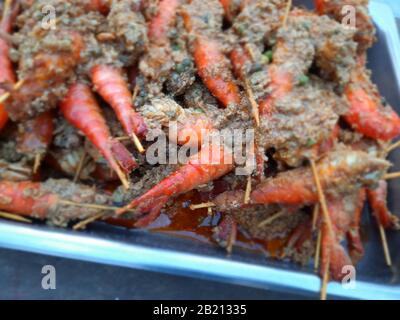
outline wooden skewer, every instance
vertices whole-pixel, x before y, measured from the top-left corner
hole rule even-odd
[[[292,0],[288,0],[283,21],[283,27],[285,28],[287,24],[288,17],[290,12],[290,10],[292,6]]]
[[[247,78],[244,79],[244,80],[246,92],[252,108],[252,113],[257,127],[261,126],[260,125],[260,121],[258,104],[256,103],[253,92]]]
[[[258,224],[258,228],[261,228],[271,223],[285,214],[285,211],[282,210],[275,214],[262,221],[262,222]]]
[[[129,190],[130,186],[127,176],[124,174],[119,166],[117,166],[115,170],[122,184],[126,190]]]
[[[244,46],[246,50],[250,56],[251,60],[253,60],[254,61],[256,57],[255,56],[254,50],[253,49],[249,43],[246,43]]]
[[[116,137],[115,139],[119,141],[125,141],[129,140],[133,142],[135,145],[135,146],[140,153],[144,153],[145,151],[145,150],[139,139],[135,133],[131,133],[133,134],[130,136],[126,136]]]
[[[202,203],[194,205],[190,205],[189,207],[191,210],[195,210],[204,208],[215,207],[216,205],[214,203],[210,202],[205,202],[207,203]]]
[[[244,204],[248,204],[250,201],[251,187],[252,189],[251,181],[252,183],[251,179],[251,175],[249,175],[247,181],[245,193],[244,198]]]
[[[131,137],[129,138],[132,140],[136,147],[139,152],[140,153],[144,153],[145,150],[143,146],[135,133],[132,133]],[[136,84],[133,91],[132,99],[132,103],[134,103],[137,97],[139,90],[139,86]]]
[[[384,252],[385,259],[387,266],[391,267],[392,263],[391,257],[387,241],[385,230],[381,223],[379,223],[379,227],[380,235]]]
[[[104,217],[105,214],[104,213],[100,213],[96,215],[95,215],[84,220],[78,223],[73,226],[73,230],[77,230],[85,228],[87,225],[103,217]]]
[[[131,139],[133,142],[135,146],[139,152],[140,153],[144,153],[145,151],[145,150],[139,139],[135,133],[131,133]]]
[[[32,223],[32,221],[19,215],[9,213],[1,211],[0,212],[0,217],[3,218],[20,222],[28,223]]]
[[[10,93],[8,92],[3,93],[0,97],[0,104],[4,103],[10,96]]]
[[[319,267],[320,254],[321,246],[321,230],[318,231],[315,255],[314,262],[314,268],[315,272],[317,272]]]
[[[316,167],[315,161],[311,159],[310,160],[311,166],[314,177],[315,182],[317,189],[319,200],[322,210],[324,217],[324,222],[327,223],[328,228],[331,235],[333,238],[334,234],[332,224],[328,210],[326,202],[326,199],[322,188]]]
[[[137,83],[134,88],[132,98],[132,102],[134,103],[137,97],[139,91],[139,87]]]
[[[94,204],[79,203],[67,200],[64,200],[62,199],[58,201],[59,204],[72,206],[88,208],[88,209],[92,209],[108,211],[114,211],[120,209],[120,207],[111,206]],[[129,211],[133,211],[135,210],[131,210]]]
[[[14,86],[14,90],[19,90],[21,88],[25,81],[26,80],[22,79],[18,81]]]
[[[394,179],[399,178],[400,178],[400,172],[395,172],[393,173],[389,173],[383,176],[385,177],[382,177],[386,180]]]
[[[387,153],[389,153],[395,149],[399,147],[400,147],[400,140],[398,141],[397,142],[390,145],[386,150]]]
[[[5,102],[11,95],[10,92],[6,92],[0,96],[0,104]],[[23,84],[24,83],[24,79],[23,79],[19,81],[14,85],[13,89],[15,90],[18,90]]]
[[[314,206],[313,213],[312,226],[312,230],[313,232],[316,228],[317,220],[318,220],[319,210],[319,204],[317,204]]]
[[[235,238],[234,233],[231,233],[229,238],[228,241],[226,249],[229,256],[232,253],[234,244],[235,244]]]
[[[320,295],[320,300],[321,300],[325,301],[327,298],[327,288],[329,277],[329,273],[330,257],[328,257],[328,259],[324,272],[321,286]]]
[[[75,174],[73,181],[75,184],[80,178],[81,173],[84,166],[84,163],[86,159],[86,153],[87,155],[86,148],[84,148],[77,168]]]
[[[0,162],[0,168],[5,168],[15,172],[27,174],[31,174],[32,170],[29,168],[22,167],[22,166],[5,163]]]
[[[42,155],[39,153],[35,155],[34,161],[33,170],[32,169],[33,174],[36,174],[38,171],[40,167],[41,163]]]
[[[13,0],[5,0],[4,3],[4,5],[2,17],[2,21],[4,21],[8,17],[11,7],[11,3],[12,5]]]
[[[125,141],[130,140],[132,139],[128,136],[123,136],[119,137],[114,138],[119,141]]]

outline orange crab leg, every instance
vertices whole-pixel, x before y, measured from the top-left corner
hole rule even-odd
[[[6,105],[10,118],[17,122],[31,117],[35,114],[31,114],[30,105],[33,100],[42,96],[45,89],[60,83],[64,83],[81,59],[80,53],[84,46],[83,40],[79,33],[71,31],[61,30],[56,34],[61,38],[69,38],[72,42],[70,48],[71,52],[40,52],[33,58],[32,67],[30,71],[24,79],[22,86],[17,89],[10,91],[11,95]],[[53,95],[50,99],[48,109],[56,107],[59,97]],[[23,60],[21,64],[26,63]]]
[[[328,263],[329,261],[329,268],[331,276],[335,280],[340,280],[347,274],[343,268],[343,267],[353,265],[351,260],[344,248],[340,243],[344,234],[349,228],[351,221],[350,215],[346,211],[344,202],[342,198],[338,199],[328,199],[327,205],[329,214],[334,224],[334,230],[332,234],[324,221],[321,226],[321,266],[320,270],[322,275],[326,269]]]
[[[361,238],[360,231],[360,226],[362,213],[364,206],[366,198],[366,189],[362,188],[359,192],[357,199],[356,209],[354,213],[352,221],[351,221],[349,229],[346,235],[348,242],[349,251],[351,259],[352,259],[353,263],[357,263],[361,259],[364,254],[364,250]]]
[[[179,0],[161,0],[158,6],[158,12],[154,18],[150,22],[148,28],[148,35],[150,40],[154,42],[161,42],[166,39],[168,30],[175,20],[176,14],[177,9],[179,5]]]
[[[269,72],[271,80],[270,87],[272,91],[272,94],[261,101],[260,100],[259,106],[260,114],[268,116],[272,112],[273,106],[274,101],[282,97],[291,91],[293,87],[293,77],[290,73],[280,70],[276,66],[271,66]]]
[[[12,64],[9,58],[9,45],[4,38],[0,38],[0,83],[14,83],[16,79],[14,73]],[[18,2],[15,7],[11,11],[11,8],[5,8],[2,10],[9,10],[9,12],[3,12],[3,16],[0,25],[0,30],[7,34],[11,32],[12,24],[15,15],[18,10]],[[0,102],[0,130],[4,127],[8,120],[8,114],[4,104]],[[0,88],[0,96],[6,92]]]
[[[52,140],[54,128],[53,117],[53,113],[50,111],[43,113],[33,119],[28,121],[24,123],[24,131],[18,138],[18,149],[22,152],[28,154],[39,154],[43,152],[47,149],[50,144]]]
[[[302,167],[293,170],[278,174],[276,177],[267,179],[260,183],[252,193],[251,198],[252,203],[264,204],[279,203],[295,205],[310,204],[318,202],[318,194],[314,182],[311,168],[307,167]],[[338,181],[339,177],[364,176],[365,174],[373,172],[378,173],[383,173],[388,164],[386,161],[376,158],[371,158],[366,154],[362,152],[352,151],[338,153],[331,160],[329,155],[321,159],[317,164],[318,175],[321,179],[321,184],[324,189],[329,187],[333,181]]]
[[[96,65],[92,70],[91,74],[93,83],[95,87],[95,89],[102,97],[114,110],[126,133],[130,136],[134,135],[143,136],[147,131],[147,127],[143,119],[134,109],[131,92],[129,92],[128,85],[123,76],[122,71],[113,67],[105,65]]]
[[[299,224],[291,233],[286,243],[286,246],[290,248],[295,248],[296,250],[300,250],[305,241],[306,241],[312,238],[312,224],[310,220],[309,220],[299,223]]]
[[[319,14],[323,14],[324,13],[324,9],[325,3],[323,3],[327,1],[323,0],[314,0],[314,5],[315,3],[316,10]]]
[[[239,46],[232,50],[230,54],[230,58],[235,76],[241,79],[245,78],[245,73],[243,69],[246,64],[247,63],[251,62],[251,58],[247,51],[241,46]]]
[[[239,89],[234,80],[233,76],[226,58],[220,50],[216,41],[200,36],[198,36],[194,44],[194,58],[198,71],[199,76],[201,77],[204,83],[210,91],[222,104],[225,107],[231,104],[236,105],[240,104],[240,96]]]
[[[400,223],[399,218],[393,215],[392,214],[387,207],[387,182],[384,180],[380,180],[377,189],[368,189],[367,191],[368,199],[373,211],[373,213],[378,222],[385,228],[391,228],[400,229]]]
[[[230,13],[231,0],[219,0],[219,1],[221,4],[224,10],[226,16],[229,17],[230,17],[231,14]]]
[[[345,89],[345,94],[350,104],[350,108],[344,119],[357,131],[370,138],[386,140],[391,140],[400,135],[400,118],[394,110],[389,106],[382,105],[382,99],[376,87],[371,81],[365,67],[366,60],[365,55],[359,55],[357,65],[352,72],[350,82]]]
[[[326,224],[324,223],[321,228],[321,262],[320,271],[322,276],[327,267],[329,261],[329,268],[332,279],[340,281],[345,275],[343,267],[348,266],[353,266],[352,262],[350,258],[343,247],[338,240],[332,237],[328,228]]]
[[[350,103],[350,110],[343,118],[357,131],[368,137],[375,139],[380,139],[388,141],[391,140],[400,135],[400,118],[395,111],[392,110],[379,105],[380,103],[376,98],[372,97],[362,88],[356,88],[352,86],[346,88],[346,95]]]
[[[189,191],[200,185],[205,184],[218,178],[231,171],[235,167],[232,163],[232,153],[226,153],[223,147],[210,145],[201,149],[199,153],[191,157],[188,162],[172,174],[163,180],[150,190],[141,196],[133,200],[131,203],[117,211],[117,214],[121,214],[132,208],[136,208],[138,212],[142,214],[150,212],[151,220],[147,215],[136,223],[137,226],[144,226],[153,221],[158,215],[164,204],[172,197]]]
[[[124,145],[112,138],[106,123],[101,113],[101,111],[89,87],[83,84],[78,83],[70,87],[69,91],[60,106],[60,108],[65,118],[78,129],[82,131],[85,135],[99,150],[108,162],[110,166],[118,173],[120,172],[120,166],[126,172],[130,172],[138,165]]]
[[[55,206],[60,198],[57,195],[49,193],[43,195],[40,191],[42,184],[28,181],[26,182],[18,182],[0,181],[0,209],[9,212],[21,215],[31,216],[39,218],[45,218],[49,209]]]

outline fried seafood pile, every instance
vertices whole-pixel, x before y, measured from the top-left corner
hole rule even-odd
[[[214,229],[215,240],[230,251],[239,232],[257,240],[280,239],[284,244],[283,256],[306,264],[315,251],[317,235],[321,242],[321,270],[329,269],[332,279],[343,278],[342,267],[356,263],[364,254],[360,233],[360,223],[363,206],[368,197],[378,223],[386,228],[399,228],[398,219],[389,212],[386,204],[387,184],[384,178],[391,164],[386,160],[389,143],[400,134],[400,118],[384,100],[371,80],[366,64],[366,51],[375,41],[375,30],[367,9],[368,1],[315,0],[315,11],[289,6],[286,0],[71,0],[4,1],[2,10],[0,54],[0,210],[47,221],[58,226],[68,226],[69,222],[101,216],[120,216],[135,222],[135,227],[149,227],[159,218],[161,211],[173,217],[176,198],[194,190],[205,198],[213,212],[219,212],[221,217]],[[225,144],[208,143],[210,135],[221,130],[252,130],[254,137],[252,145],[245,156],[254,159],[254,165],[246,175],[236,173],[240,164],[233,155],[234,151]],[[165,152],[191,147],[197,150],[182,163],[153,163],[148,156],[156,137],[166,136],[169,143]],[[341,7],[350,2],[356,9],[356,29],[341,24]],[[341,244],[347,239],[347,249]]]

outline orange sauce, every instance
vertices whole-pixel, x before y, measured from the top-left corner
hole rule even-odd
[[[190,204],[196,204],[206,202],[210,199],[210,194],[193,191],[178,197],[170,207],[167,207],[160,217],[147,228],[151,232],[155,232],[167,234],[174,236],[181,237],[214,245],[217,245],[213,238],[213,228],[217,226],[221,218],[221,214],[213,210],[210,216],[206,208],[195,210],[189,208]],[[276,239],[268,241],[257,239],[252,239],[239,231],[235,243],[235,247],[247,250],[264,253],[266,256],[277,258],[282,256],[284,246],[285,246],[287,239]],[[123,219],[112,218],[107,220],[108,223],[134,229],[134,221]]]

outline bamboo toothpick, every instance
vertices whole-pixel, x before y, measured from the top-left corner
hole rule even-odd
[[[139,88],[138,84],[136,84],[133,91],[132,99],[132,103],[134,103],[136,99],[138,94]]]
[[[89,209],[103,210],[105,211],[109,210],[110,211],[114,211],[118,209],[122,209],[119,207],[111,206],[94,204],[80,203],[75,202],[68,200],[64,200],[62,199],[58,201],[59,204],[72,206],[88,208]]]
[[[35,155],[33,168],[32,170],[33,174],[36,174],[38,171],[40,167],[41,163],[42,155],[39,153]]]
[[[114,138],[119,141],[127,141],[132,139],[128,136],[122,136]]]
[[[314,261],[314,268],[315,272],[317,272],[319,267],[320,254],[321,246],[321,230],[318,230],[317,241],[316,245],[316,249]]]
[[[389,153],[395,149],[399,147],[400,147],[400,140],[398,141],[397,142],[392,144],[388,147],[387,146],[386,152]]]
[[[2,22],[6,19],[7,19],[8,16],[11,9],[11,7],[13,0],[5,0],[4,5],[2,17]]]
[[[202,203],[194,205],[190,205],[189,208],[192,210],[202,209],[204,208],[215,207],[216,205],[212,202],[205,202],[207,203]]]
[[[145,150],[139,139],[135,133],[131,133],[131,139],[133,142],[139,153],[141,153],[141,154],[145,152]]]
[[[127,176],[124,174],[119,166],[116,166],[115,171],[119,178],[122,184],[126,190],[129,190],[130,186]]]
[[[121,207],[112,206],[104,205],[93,204],[83,203],[78,203],[73,201],[61,199],[59,201],[58,199],[58,204],[70,206],[80,207],[90,209],[106,211],[115,211],[121,209]],[[128,212],[133,212],[134,214],[135,210],[133,209],[129,209],[125,211]]]
[[[327,223],[328,228],[331,236],[335,235],[334,234],[332,224],[327,206],[326,201],[326,199],[323,191],[318,173],[315,162],[314,160],[310,159],[311,166],[314,177],[315,182],[317,189],[319,201],[321,206],[324,217],[324,222]]]
[[[313,232],[316,228],[317,221],[318,219],[319,211],[320,207],[319,209],[319,204],[317,204],[314,206],[313,213],[312,226],[312,230]]]
[[[10,93],[8,92],[6,92],[0,96],[0,104],[4,103],[10,96]]]
[[[283,27],[285,28],[287,24],[288,17],[290,12],[290,10],[292,6],[292,0],[288,0],[287,3],[286,10],[285,8],[285,13],[283,21]]]
[[[28,223],[32,223],[32,221],[31,220],[26,218],[19,215],[13,214],[6,212],[0,211],[0,217],[3,218],[20,222]]]
[[[382,177],[386,180],[394,179],[399,178],[400,178],[400,172],[395,172],[393,173],[389,173],[383,176],[385,177]]]
[[[379,224],[380,238],[381,236],[382,245],[384,252],[385,259],[387,266],[391,267],[392,263],[391,257],[387,241],[385,230],[381,223],[378,222]]]
[[[32,170],[31,169],[26,167],[26,168],[19,165],[4,163],[0,162],[0,167],[2,168],[6,168],[12,171],[19,172],[17,173],[31,174]]]
[[[261,126],[260,125],[260,120],[258,104],[256,102],[254,96],[254,94],[250,85],[247,78],[245,78],[244,81],[246,92],[252,108],[252,113],[257,127]]]
[[[326,265],[323,276],[320,293],[320,300],[326,301],[325,300],[327,299],[327,288],[329,277],[329,273],[330,257],[328,257]]]
[[[248,204],[250,201],[250,197],[252,185],[250,184],[252,183],[251,179],[251,175],[249,175],[247,181],[245,193],[244,198],[244,204]]]
[[[271,223],[285,214],[285,212],[286,211],[282,210],[277,213],[271,216],[264,220],[260,223],[258,224],[258,228],[261,228]]]
[[[145,151],[145,150],[139,139],[135,133],[132,133],[131,136],[122,136],[115,138],[118,141],[132,141],[139,152],[140,153],[144,153]]]
[[[103,213],[98,213],[98,214],[88,218],[82,221],[81,221],[73,226],[73,230],[77,230],[85,228],[87,225],[103,217],[104,217],[105,214]]]
[[[84,166],[84,163],[86,159],[86,153],[87,155],[86,148],[84,148],[76,171],[75,174],[73,181],[75,184],[80,178],[80,177],[82,170]]]
[[[0,96],[0,104],[5,102],[11,95],[11,93],[10,92],[6,92]],[[15,90],[18,90],[23,84],[24,83],[24,79],[23,79],[19,81],[14,85],[13,89]]]
[[[140,153],[144,153],[145,150],[139,139],[135,133],[132,133],[130,137],[131,141],[132,140],[136,147],[139,152]],[[132,99],[132,103],[133,105],[137,97],[139,91],[139,87],[138,84],[136,84],[133,91]]]

